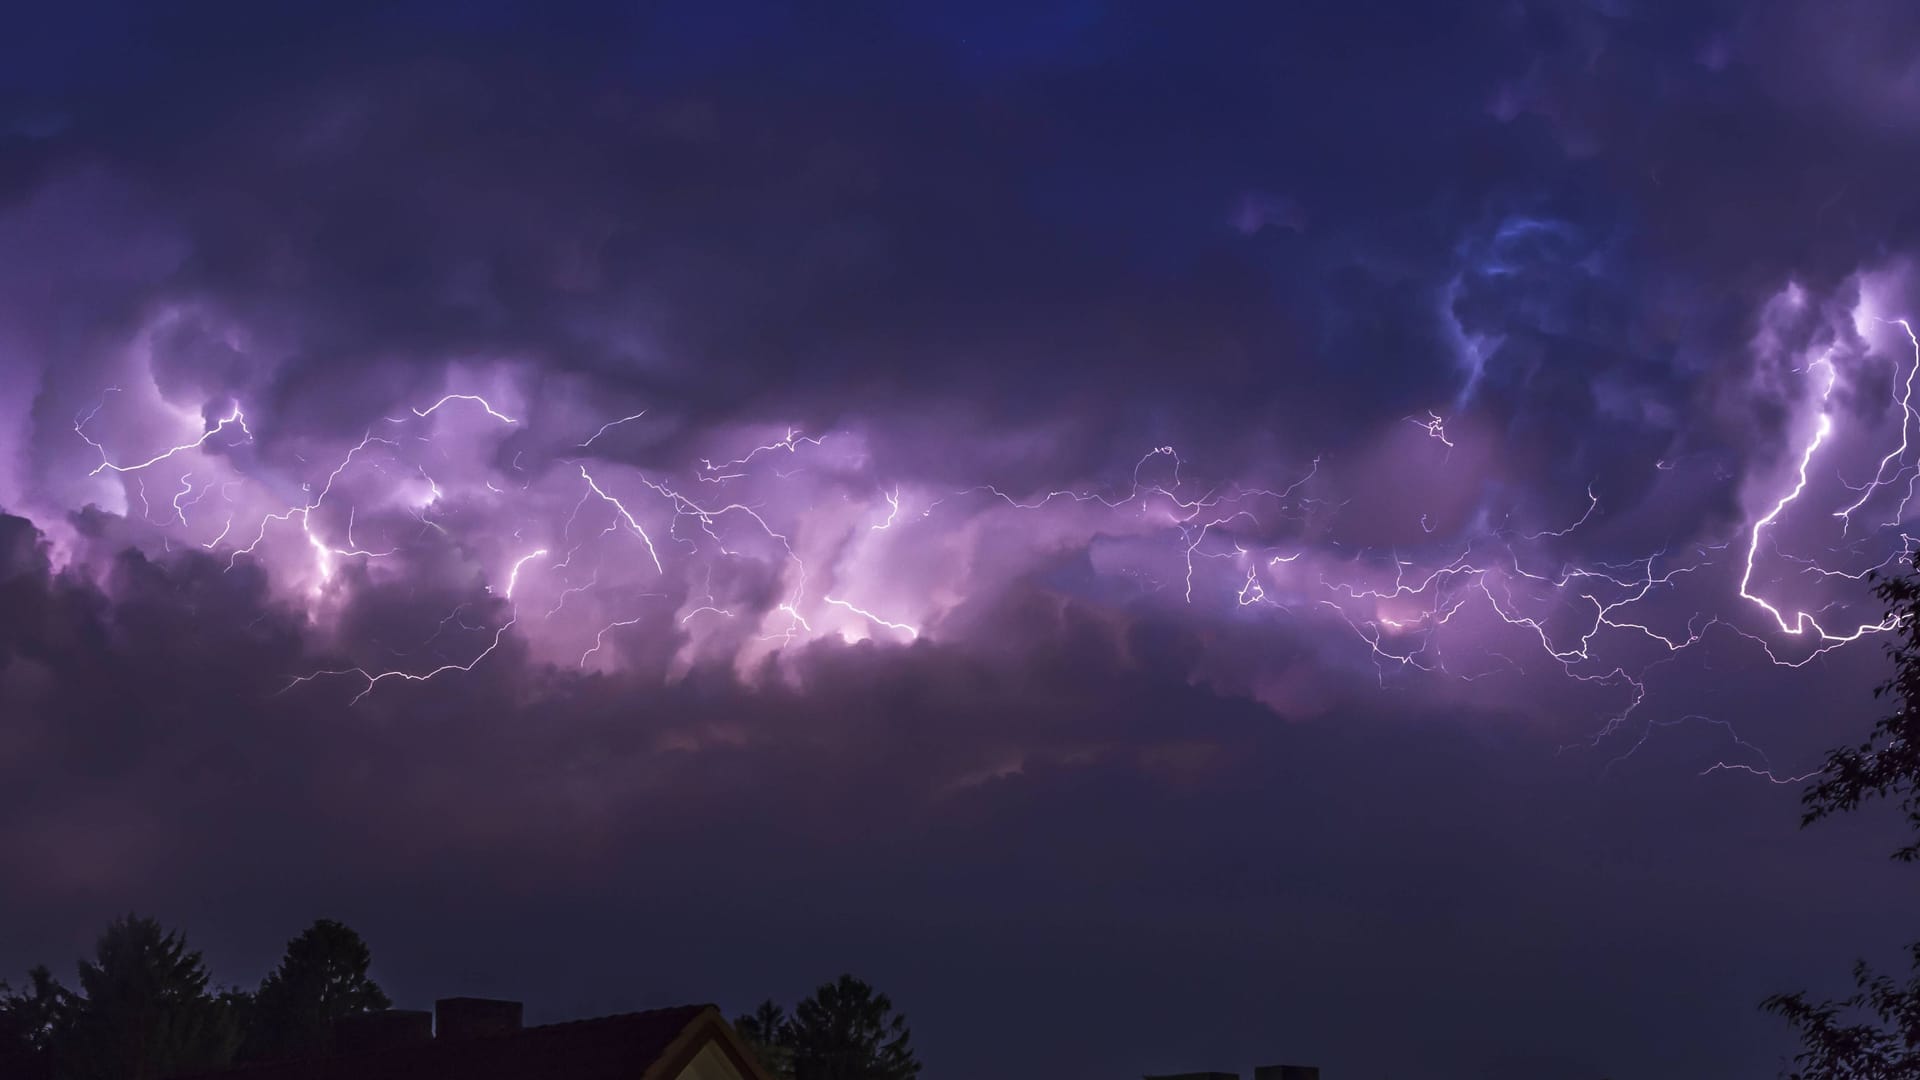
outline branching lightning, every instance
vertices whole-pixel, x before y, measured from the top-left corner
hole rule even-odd
[[[123,474],[143,496],[142,472],[175,457],[187,461],[161,526],[191,531],[199,547],[227,552],[227,565],[275,550],[278,523],[297,522],[314,603],[336,583],[339,559],[383,559],[426,541],[477,546],[497,569],[499,615],[470,624],[463,603],[439,623],[430,644],[452,625],[485,636],[468,655],[420,668],[332,667],[294,677],[288,690],[329,676],[360,680],[352,703],[387,685],[471,672],[513,634],[533,644],[551,637],[583,671],[621,629],[786,646],[848,624],[822,615],[837,608],[899,646],[942,635],[940,613],[953,602],[918,582],[881,572],[891,556],[952,539],[945,524],[1040,515],[1074,535],[1137,538],[1150,553],[1132,578],[1204,619],[1326,619],[1349,635],[1383,687],[1393,678],[1510,679],[1544,667],[1611,702],[1584,747],[1625,739],[1610,765],[1636,754],[1657,729],[1696,723],[1720,732],[1745,758],[1704,769],[1794,784],[1726,722],[1697,714],[1651,717],[1649,675],[1715,635],[1727,635],[1771,664],[1791,669],[1895,624],[1885,620],[1840,626],[1830,608],[1775,598],[1761,567],[1783,559],[1806,586],[1844,587],[1913,553],[1920,541],[1897,532],[1897,550],[1838,559],[1779,550],[1783,531],[1822,487],[1812,467],[1843,437],[1830,403],[1840,374],[1831,350],[1807,367],[1815,412],[1790,474],[1737,536],[1672,546],[1609,563],[1555,558],[1612,520],[1596,485],[1586,486],[1584,510],[1564,517],[1511,508],[1475,519],[1500,523],[1455,536],[1436,531],[1431,507],[1404,508],[1419,545],[1409,552],[1343,545],[1330,532],[1346,503],[1321,475],[1320,459],[1275,486],[1194,483],[1174,446],[1149,447],[1117,490],[1086,483],[1025,492],[991,484],[935,490],[875,482],[871,474],[823,506],[819,485],[767,460],[827,452],[829,434],[786,433],[724,460],[701,459],[681,471],[648,471],[518,450],[504,469],[449,451],[445,435],[484,418],[528,430],[479,394],[453,393],[385,420],[402,426],[447,412],[437,424],[362,436],[294,500],[276,499],[218,452],[239,441],[213,441],[228,428],[255,439],[238,404],[197,436],[138,461],[116,461],[97,430],[111,387],[72,426],[100,460],[88,475]],[[1875,495],[1920,470],[1911,439],[1920,339],[1905,320],[1890,320],[1906,332],[1914,357],[1888,406],[1899,411],[1900,436],[1834,517],[1844,538]],[[1439,411],[1405,418],[1450,452],[1457,445]],[[216,535],[206,515],[187,512],[217,491],[229,509]],[[582,441],[556,444],[583,451],[645,411],[604,422]],[[1704,607],[1704,594],[1737,578],[1735,611]],[[746,567],[745,584],[716,595],[716,567]],[[635,614],[635,597],[668,598],[666,611]],[[754,630],[721,634],[709,619],[746,619]],[[371,550],[355,538],[356,527],[387,533]],[[638,539],[645,556],[607,538],[623,531]],[[1853,541],[1849,554],[1889,538],[1878,532]],[[545,613],[522,623],[523,592]],[[642,519],[667,520],[660,546]],[[1654,463],[1660,474],[1672,473],[1685,456]],[[833,591],[810,593],[816,573]],[[669,590],[635,593],[641,580]],[[345,509],[343,542],[331,538]]]

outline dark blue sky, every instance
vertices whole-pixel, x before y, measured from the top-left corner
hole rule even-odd
[[[1906,551],[1917,415],[1898,398],[1920,357],[1894,321],[1920,311],[1910,260],[1920,241],[1920,13],[1905,4],[1563,2],[1159,5],[1082,3],[54,5],[17,13],[0,44],[0,890],[0,972],[69,964],[110,916],[134,908],[186,929],[223,981],[250,984],[307,921],[339,917],[364,932],[400,1005],[461,992],[524,998],[535,1021],[701,999],[741,1011],[852,969],[890,992],[911,1018],[929,1079],[1101,1076],[1311,1060],[1344,1078],[1754,1077],[1778,1068],[1789,1041],[1757,1003],[1777,989],[1837,989],[1855,956],[1889,957],[1913,931],[1914,872],[1888,863],[1897,823],[1875,812],[1801,832],[1794,778],[1869,727],[1882,663],[1862,574]]]

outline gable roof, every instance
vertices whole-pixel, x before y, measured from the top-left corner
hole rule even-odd
[[[771,1080],[713,1005],[691,1005],[525,1028],[496,1035],[420,1044],[314,1059],[253,1064],[198,1075],[197,1080],[577,1080],[671,1080],[709,1043],[717,1040],[730,1061],[748,1080]]]

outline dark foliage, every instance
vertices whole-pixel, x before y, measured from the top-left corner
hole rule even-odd
[[[77,989],[63,987],[46,967],[33,968],[21,990],[0,984],[0,1080],[154,1080],[180,1072],[215,1068],[233,1061],[242,1046],[266,1054],[297,1055],[327,1051],[332,1020],[346,1013],[387,1007],[387,997],[367,976],[370,952],[356,933],[341,924],[322,920],[290,942],[281,964],[263,981],[259,995],[231,989],[213,992],[200,953],[189,949],[182,934],[165,931],[156,921],[131,915],[112,923],[98,941],[93,958],[79,962]]]
[[[1920,859],[1920,552],[1912,561],[1916,573],[1879,580],[1875,592],[1887,605],[1887,618],[1895,623],[1887,650],[1894,663],[1893,675],[1874,690],[1876,698],[1891,699],[1894,709],[1875,724],[1865,743],[1830,751],[1817,783],[1805,791],[1803,827],[1878,798],[1895,799],[1915,832],[1913,838],[1892,856],[1905,862]],[[1812,1003],[1804,993],[1778,994],[1765,1000],[1762,1007],[1785,1018],[1800,1034],[1803,1045],[1787,1075],[1794,1080],[1920,1080],[1920,943],[1910,947],[1913,974],[1904,985],[1858,961],[1854,969],[1855,993],[1842,999]]]
[[[322,919],[289,942],[280,965],[264,979],[253,998],[242,1056],[249,1059],[319,1056],[330,1052],[334,1021],[349,1014],[388,1008],[391,1000],[367,974],[371,959],[370,949],[355,931],[336,921]]]
[[[914,1080],[921,1069],[910,1047],[910,1031],[905,1017],[894,1013],[890,999],[854,976],[842,974],[837,980],[823,985],[796,1006],[794,1018],[788,1025],[794,1080]]]
[[[1903,986],[1887,976],[1874,974],[1863,962],[1855,965],[1856,992],[1843,1000],[1810,1004],[1803,993],[1776,995],[1766,1000],[1763,1007],[1786,1018],[1802,1035],[1803,1051],[1795,1057],[1797,1068],[1788,1074],[1793,1080],[1903,1080],[1920,1076],[1920,945],[1911,946],[1915,975]],[[1846,1017],[1869,1013],[1877,1022],[1847,1021]]]
[[[752,1013],[739,1016],[734,1021],[735,1029],[754,1052],[761,1064],[771,1075],[782,1080],[790,1080],[793,1074],[791,1049],[788,1044],[788,1018],[781,1007],[769,999],[761,1003]]]
[[[149,1080],[189,1069],[217,1066],[230,1061],[239,1042],[238,1021],[225,1004],[208,990],[208,975],[199,952],[189,949],[182,934],[165,931],[156,921],[131,915],[112,923],[98,941],[94,959],[79,963],[79,991],[73,996],[69,1019],[58,1026],[53,1055],[58,1076],[104,1080]]]
[[[26,986],[17,992],[0,982],[0,1076],[33,1080],[52,1076],[52,1052],[72,1013],[71,995],[44,965],[29,970]]]
[[[52,1046],[72,1008],[71,994],[55,978],[46,966],[37,966],[29,971],[27,984],[22,990],[14,991],[0,982],[0,1048],[19,1053],[43,1053]]]
[[[1892,699],[1893,711],[1876,723],[1868,739],[1859,745],[1830,751],[1819,781],[1804,794],[1804,824],[1810,824],[1840,812],[1849,811],[1874,798],[1894,798],[1914,829],[1914,839],[1894,852],[1894,858],[1910,862],[1920,857],[1920,616],[1920,573],[1885,578],[1877,583],[1875,592],[1888,605],[1888,618],[1899,620],[1886,651],[1894,662],[1894,673],[1874,691],[1876,698]],[[1920,553],[1916,553],[1914,567],[1920,572]]]
[[[763,1002],[754,1013],[736,1018],[735,1027],[759,1054],[762,1063],[770,1073],[785,1080],[916,1080],[921,1068],[910,1047],[910,1029],[904,1016],[894,1013],[891,1000],[854,976],[845,974],[823,985],[798,1004],[790,1020],[773,1001]]]

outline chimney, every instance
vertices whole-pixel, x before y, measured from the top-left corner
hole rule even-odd
[[[523,1003],[516,1001],[463,997],[438,999],[435,1004],[435,1038],[439,1040],[463,1039],[513,1033],[522,1029]]]
[[[385,1050],[430,1042],[433,1036],[433,1015],[425,1010],[386,1010],[347,1015],[336,1020],[333,1027],[334,1050],[341,1054]]]
[[[1255,1080],[1320,1080],[1320,1071],[1318,1067],[1289,1065],[1258,1066],[1255,1071]]]

